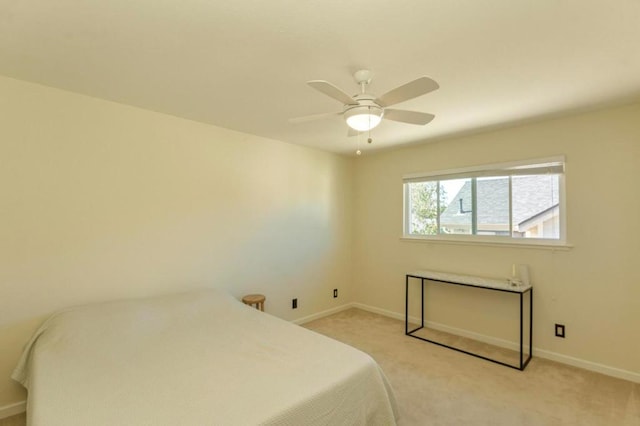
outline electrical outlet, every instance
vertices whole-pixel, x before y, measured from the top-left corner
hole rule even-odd
[[[565,325],[559,324],[555,324],[555,335],[556,337],[565,338]]]
[[[297,309],[297,302],[298,302],[297,298],[293,298],[295,299],[292,299],[292,309]]]
[[[338,296],[338,289],[334,289],[333,292],[333,298],[337,298]]]

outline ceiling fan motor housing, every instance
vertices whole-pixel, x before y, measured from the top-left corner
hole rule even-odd
[[[344,117],[348,125],[355,130],[362,132],[376,127],[380,122],[384,114],[384,110],[382,107],[375,103],[372,96],[362,94],[364,95],[358,95],[354,98],[358,101],[358,105],[345,105],[344,110]]]

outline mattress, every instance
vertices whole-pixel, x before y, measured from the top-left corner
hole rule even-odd
[[[392,391],[381,369],[370,356],[349,346],[241,304],[224,291],[203,290],[159,298],[118,301],[68,309],[54,314],[37,330],[25,349],[12,377],[28,389],[27,418],[30,425],[347,425],[394,425],[396,420],[396,406]]]

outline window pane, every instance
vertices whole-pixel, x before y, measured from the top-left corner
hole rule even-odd
[[[513,238],[543,238],[560,239],[559,218],[559,175],[555,174],[548,175],[514,176],[512,180]]]
[[[445,206],[440,218],[440,232],[443,234],[472,234],[472,183],[471,179],[453,179],[440,181],[441,188],[440,199],[441,206]]]
[[[416,235],[433,235],[437,234],[437,182],[434,181],[430,182],[409,183],[410,221],[409,233]]]
[[[476,188],[477,198],[477,235],[492,235],[509,236],[509,177],[491,177],[489,178],[477,178]]]

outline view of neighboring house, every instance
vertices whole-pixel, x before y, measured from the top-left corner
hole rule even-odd
[[[557,175],[536,175],[534,176],[513,176],[512,181],[513,237],[534,238],[559,238],[559,181]],[[509,177],[496,177],[494,178],[476,178],[477,219],[475,235],[509,235]],[[472,195],[472,179],[467,179],[458,192],[453,197],[440,217],[441,232],[452,234],[473,234]]]

